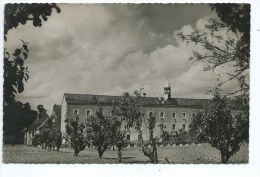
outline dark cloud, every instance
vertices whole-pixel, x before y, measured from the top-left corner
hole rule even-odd
[[[190,74],[192,65],[186,63],[194,46],[189,47],[179,42],[176,38],[176,32],[182,30],[191,31],[200,18],[202,23],[206,16],[214,15],[207,5],[169,4],[165,5],[157,4],[150,5],[122,4],[89,4],[85,5],[75,4],[61,4],[60,7],[62,11],[59,15],[54,13],[45,24],[40,28],[36,28],[29,24],[22,26],[10,31],[8,35],[8,40],[4,46],[11,50],[22,45],[17,43],[18,39],[23,39],[29,42],[29,47],[30,51],[28,60],[26,62],[30,70],[30,77],[29,82],[25,84],[25,91],[17,96],[18,99],[28,102],[35,106],[42,103],[49,111],[54,103],[60,104],[64,92],[119,95],[123,92],[144,88],[149,96],[162,96],[164,81],[168,78],[172,82],[173,90],[173,95],[197,95],[205,92],[203,87],[211,84],[213,80],[196,81],[187,79],[180,79]],[[196,70],[192,70],[192,74],[196,74]]]

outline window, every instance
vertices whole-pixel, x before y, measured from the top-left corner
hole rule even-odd
[[[174,118],[176,118],[176,113],[174,111],[172,114],[173,119]]]
[[[192,118],[195,118],[196,115],[197,114],[193,112],[192,114]]]
[[[32,132],[32,137],[34,137],[34,132]]]
[[[79,114],[79,109],[73,109],[73,116],[75,116]]]
[[[87,109],[86,110],[86,116],[90,116],[91,114],[91,110]]]
[[[183,117],[186,117],[186,112],[184,112],[182,113]]]
[[[159,117],[164,118],[164,112],[160,112]]]
[[[126,139],[129,140],[130,140],[130,135],[127,135]]]
[[[186,125],[184,123],[182,129],[185,130]]]
[[[176,126],[176,124],[172,124],[172,130],[175,130]]]

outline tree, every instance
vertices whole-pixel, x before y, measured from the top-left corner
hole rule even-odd
[[[227,94],[234,94],[239,92],[243,92],[243,94],[247,94],[249,91],[249,72],[250,50],[250,4],[212,4],[211,7],[216,10],[219,16],[223,22],[220,22],[214,19],[210,19],[205,26],[205,30],[198,30],[191,33],[192,34],[185,35],[182,33],[177,34],[181,40],[186,42],[187,44],[192,43],[200,46],[204,49],[203,52],[193,51],[193,55],[189,59],[190,62],[203,62],[205,65],[204,71],[214,71],[222,66],[228,66],[229,70],[224,73],[224,75],[219,75],[218,82],[215,88],[212,89],[208,92],[214,93],[214,91],[221,88],[225,84],[231,81],[236,79],[238,81],[239,85],[238,89],[233,91]]]
[[[22,122],[22,126],[24,127],[28,127],[32,124],[31,123],[35,121],[37,117],[37,111],[31,110],[31,107],[29,103],[24,103],[26,104],[23,104]]]
[[[250,40],[250,4],[237,4],[239,3],[233,4],[235,3],[231,4],[218,3],[216,4],[210,4],[211,9],[216,11],[221,20],[222,21],[235,33],[239,32],[243,34],[242,39],[246,45],[246,47],[251,47],[249,46]],[[249,51],[249,50],[250,49],[246,50]],[[250,55],[249,52],[248,55]]]
[[[3,97],[3,101],[4,105],[6,105],[14,103],[15,99],[15,94],[18,93],[22,93],[24,90],[24,86],[23,82],[25,79],[26,83],[29,78],[28,71],[28,67],[25,67],[24,64],[25,60],[27,59],[29,50],[28,50],[26,42],[23,41],[22,40],[23,44],[22,48],[16,49],[14,53],[12,55],[12,59],[10,55],[8,52],[4,51],[4,84]]]
[[[71,144],[71,146],[74,150],[74,156],[78,156],[78,153],[83,150],[84,150],[86,146],[86,142],[84,136],[84,131],[85,125],[84,127],[83,123],[79,122],[79,116],[77,115],[71,118],[66,119],[65,122],[67,123],[66,126],[66,131],[69,136]]]
[[[10,134],[16,138],[18,133],[24,125],[26,128],[35,118],[35,112],[30,111],[30,109],[23,110],[17,103],[21,103],[15,100],[15,94],[24,92],[24,81],[27,82],[29,78],[28,72],[28,67],[25,66],[25,61],[28,57],[29,50],[28,47],[28,43],[22,40],[22,47],[15,49],[13,53],[8,52],[6,48],[4,50],[4,60],[3,77],[4,81],[3,86],[3,110],[4,134]],[[24,25],[28,20],[33,20],[34,26],[41,26],[42,22],[41,18],[46,21],[47,17],[45,16],[50,16],[52,11],[52,7],[56,9],[59,14],[60,10],[55,4],[17,4],[6,4],[4,14],[4,38],[7,42],[7,35],[9,30],[17,27],[20,23]]]
[[[5,47],[4,54],[4,105],[11,104],[9,103],[14,103],[15,98],[15,94],[24,92],[24,86],[23,81],[27,81],[29,78],[28,71],[28,67],[24,66],[25,61],[28,57],[29,50],[28,49],[28,43],[22,40],[23,43],[21,48],[15,49],[11,57],[9,53]],[[60,10],[56,4],[18,4],[14,3],[12,4],[6,4],[4,14],[4,38],[7,42],[7,35],[9,30],[16,27],[20,24],[26,24],[27,20],[32,20],[35,27],[39,27],[42,26],[42,18],[45,22],[48,19],[47,16],[50,16],[54,7],[59,14]]]
[[[230,101],[225,98],[221,98],[217,92],[214,95],[213,101],[207,105],[204,111],[197,114],[195,118],[192,121],[190,125],[190,132],[192,132],[196,135],[198,139],[208,143],[213,147],[220,150],[221,156],[221,163],[226,163],[232,155],[239,151],[241,144],[248,141],[249,137],[249,121],[248,117],[249,111],[245,106],[244,111],[234,116],[233,116],[231,110],[232,106],[238,106],[236,105],[232,105]]]
[[[103,110],[102,107],[99,107],[99,108],[94,115],[89,117],[86,124],[87,130],[87,139],[92,142],[92,145],[94,145],[98,152],[99,158],[102,158],[103,153],[108,149],[109,145],[111,145],[114,138],[113,137],[113,131],[115,132],[118,127],[114,127],[116,126],[116,123],[112,116],[106,116],[103,114]]]
[[[142,132],[139,126],[136,128],[140,131],[139,132],[141,135],[142,152],[150,159],[151,163],[158,163],[157,149],[156,144],[156,137],[155,139],[153,132],[154,134],[155,122],[156,118],[155,115],[149,115],[149,117],[147,121],[148,122],[148,126],[147,127],[149,131],[149,142],[147,143],[151,144],[151,148],[148,147],[144,145],[143,136],[142,138]]]
[[[29,50],[28,49],[28,43],[22,40],[23,43],[22,47],[15,50],[11,57],[9,53],[5,48],[4,53],[4,105],[14,102],[16,92],[21,93],[24,91],[24,86],[23,81],[27,81],[29,78],[28,71],[28,67],[24,66],[25,61],[28,57]],[[16,27],[20,24],[26,24],[27,20],[32,20],[35,27],[39,27],[42,26],[42,18],[45,22],[48,19],[47,16],[50,16],[54,7],[59,14],[60,10],[56,4],[13,4],[5,4],[4,33],[4,37],[7,42],[7,35],[9,30]]]
[[[158,163],[157,152],[156,146],[155,139],[153,136],[153,130],[155,126],[155,117],[154,115],[150,115],[148,121],[147,127],[144,127],[149,129],[150,136],[149,139],[149,143],[151,144],[151,148],[147,147],[144,142],[142,134],[142,123],[146,121],[144,119],[144,115],[141,111],[141,107],[142,105],[139,92],[135,91],[133,95],[131,95],[127,92],[122,94],[119,105],[119,108],[121,112],[121,116],[126,120],[128,128],[129,127],[133,127],[139,132],[141,148],[144,155],[148,157],[152,163]]]
[[[51,15],[52,11],[52,9],[56,9],[57,12],[60,13],[60,8],[55,4],[46,4],[48,3],[43,4],[37,3],[39,4],[34,3],[28,4],[30,3],[24,3],[20,4],[14,3],[10,3],[5,5],[5,9],[4,13],[5,17],[4,22],[4,38],[6,42],[7,40],[6,34],[7,35],[9,30],[13,28],[18,28],[16,27],[20,24],[25,25],[28,20],[33,22],[34,27],[41,27],[42,25],[42,20],[47,21],[48,19],[47,17]]]
[[[111,133],[110,137],[112,142],[113,146],[116,145],[118,152],[118,163],[121,163],[122,161],[122,150],[125,144],[125,138],[126,134],[129,130],[130,129],[129,122],[127,122],[121,114],[120,110],[114,105],[113,105],[111,110],[110,111],[109,118],[111,123],[110,127]]]
[[[5,138],[6,141],[3,143],[7,143],[18,144],[23,143],[22,137],[22,133],[25,128],[29,127],[29,126],[37,117],[37,111],[31,110],[30,104],[29,103],[23,104],[18,101],[16,101],[12,104],[10,104],[3,107],[3,113],[4,111],[3,120],[3,130]],[[13,138],[12,142],[11,142],[7,140],[11,138]]]

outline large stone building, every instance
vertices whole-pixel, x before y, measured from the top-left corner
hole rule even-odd
[[[189,125],[192,119],[200,110],[204,108],[208,101],[207,99],[200,99],[178,98],[171,97],[171,86],[167,80],[164,87],[164,97],[147,97],[143,93],[141,99],[142,105],[142,112],[144,113],[144,117],[148,118],[149,114],[155,114],[156,118],[155,132],[155,136],[160,137],[163,130],[164,131],[177,131],[181,129],[189,132]],[[108,113],[109,109],[111,105],[119,100],[119,96],[98,95],[84,94],[76,94],[64,93],[61,109],[61,132],[66,135],[65,122],[66,117],[72,117],[78,114],[80,122],[86,122],[88,116],[92,115],[96,112],[99,107],[103,108],[105,114]],[[139,139],[137,131],[133,128],[127,135],[127,140],[137,140]],[[144,123],[142,128],[144,139],[148,139],[148,131],[145,127]]]

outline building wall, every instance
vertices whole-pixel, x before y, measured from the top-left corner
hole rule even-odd
[[[155,108],[147,107],[145,111],[146,113],[145,117],[148,118],[150,112],[154,112],[156,117],[156,121],[154,134],[159,137],[161,134],[161,127],[159,126],[163,125],[163,130],[166,131],[170,132],[172,131],[176,131],[184,128],[183,125],[185,125],[185,131],[189,131],[189,125],[191,121],[192,117],[192,113],[198,114],[197,113],[202,109],[196,108],[174,107],[166,108]],[[160,113],[163,113],[163,117],[161,117]],[[173,117],[173,113],[175,113],[175,117]],[[173,128],[173,123],[176,126],[174,127]],[[185,116],[185,118],[183,114],[187,115]]]
[[[185,131],[189,131],[189,123],[191,122],[192,114],[193,113],[197,113],[202,109],[195,108],[173,107],[166,108],[150,107],[144,107],[141,109],[144,114],[145,119],[146,123],[150,112],[154,112],[154,113],[156,117],[156,123],[154,133],[155,136],[160,137],[161,133],[162,133],[160,125],[163,124],[163,130],[165,130],[171,132],[173,129],[173,124],[175,124],[175,128],[174,130],[176,131],[183,128],[183,125],[185,125]],[[65,100],[64,101],[63,105],[62,103],[61,126],[61,132],[66,133],[65,124],[66,115],[70,117],[73,117],[73,113],[76,109],[78,111],[79,119],[80,122],[85,123],[87,119],[86,110],[91,110],[91,115],[96,114],[94,113],[98,110],[99,106],[95,105],[76,105],[68,104],[68,106]],[[136,128],[132,128],[128,134],[130,135],[130,140],[138,140],[138,138],[139,132],[134,129]],[[146,127],[145,123],[143,123],[142,128],[142,132],[144,140],[147,140],[149,136],[149,132],[147,128]],[[110,106],[102,106],[105,115],[109,113],[110,111]],[[163,118],[159,117],[161,112],[163,113]],[[173,117],[172,113],[175,113],[175,117]],[[186,117],[183,116],[183,113],[185,113]]]
[[[65,126],[66,124],[65,123],[67,111],[67,101],[66,103],[65,98],[62,103],[61,114],[61,121],[60,125],[61,123],[60,129],[63,135],[66,133],[66,130]]]
[[[25,132],[24,139],[25,139],[24,144],[27,145],[32,145],[32,141],[36,133],[36,131],[27,131],[29,132]]]
[[[65,124],[66,126],[65,120],[67,117],[71,118],[75,115],[73,115],[74,110],[78,110],[79,121],[83,123],[85,123],[87,119],[86,109],[87,110],[91,110],[91,115],[96,114],[94,113],[98,110],[99,106],[93,105],[79,105],[67,104],[65,100],[64,100],[62,105],[61,120],[61,132],[64,134],[66,131]],[[106,114],[109,112],[110,107],[108,106],[102,106],[105,115]]]

